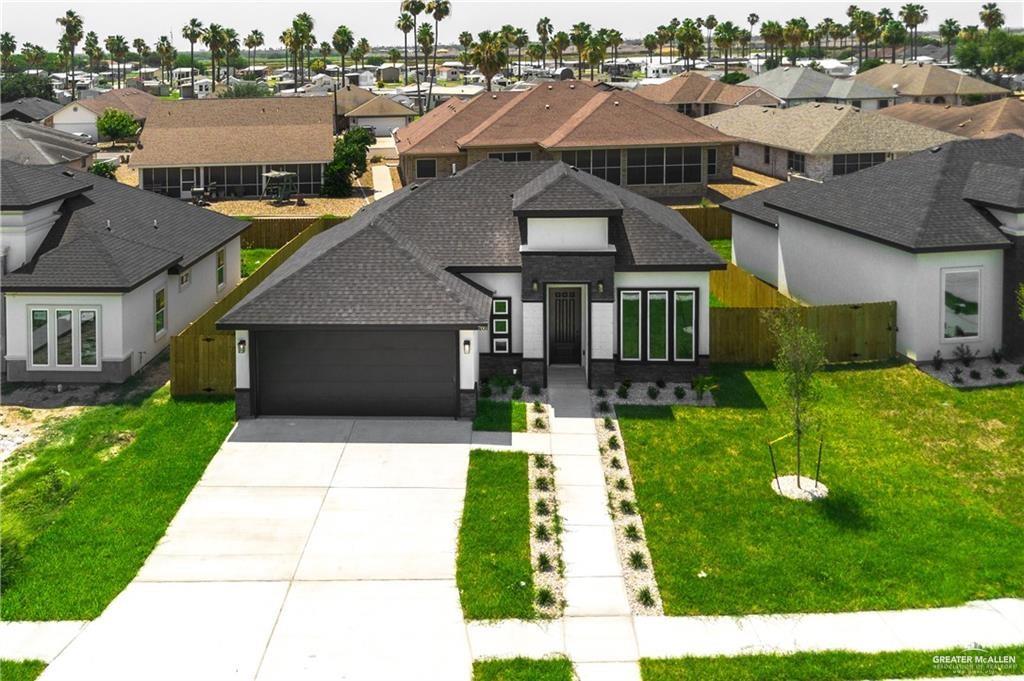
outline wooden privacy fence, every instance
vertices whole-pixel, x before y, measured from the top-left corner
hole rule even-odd
[[[775,288],[735,265],[728,263],[726,270],[713,270],[710,274],[710,292],[725,305],[732,307],[785,307],[798,306],[798,302],[784,295]]]
[[[678,206],[674,209],[681,215],[707,240],[718,239],[730,239],[732,235],[732,225],[731,214],[718,206],[693,205],[695,206]]]
[[[218,320],[312,237],[337,224],[340,218],[327,217],[315,219],[302,231],[286,243],[247,278],[178,334],[170,338],[171,395],[178,396],[205,394],[231,395],[235,388],[235,361],[234,332],[215,329]]]
[[[830,362],[873,361],[889,359],[896,355],[896,302],[890,301],[849,305],[801,306],[799,312],[803,324],[817,332],[824,342],[826,358]],[[767,364],[773,361],[776,348],[763,314],[768,307],[717,307],[710,310],[711,357],[714,362]]]
[[[258,248],[281,248],[318,220],[326,220],[330,225],[340,222],[343,218],[328,216],[317,217],[309,216],[301,217],[264,217],[244,218],[251,221],[250,225],[241,235],[241,245],[243,249]]]

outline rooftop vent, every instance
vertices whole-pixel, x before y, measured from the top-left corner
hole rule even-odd
[[[108,218],[106,221],[106,231],[111,231],[111,222]]]
[[[575,88],[575,84],[570,84],[569,87],[570,89],[574,89]]]
[[[74,173],[73,173],[69,170],[63,170],[62,174],[67,177],[72,178],[74,177]]]
[[[940,146],[936,146],[929,149],[932,153],[936,153],[940,151],[941,151],[942,147]]]
[[[547,89],[549,90],[553,90],[553,86],[549,84],[548,86],[547,84]]]
[[[545,109],[550,109],[550,104],[545,104]]]
[[[158,229],[158,224],[157,219],[154,218],[153,223],[153,227],[154,229]]]
[[[616,99],[613,103],[614,106],[619,106],[619,101],[617,100]]]

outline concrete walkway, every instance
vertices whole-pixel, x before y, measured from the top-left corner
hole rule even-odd
[[[377,200],[394,192],[390,166],[379,164],[371,166],[374,195],[374,199]]]

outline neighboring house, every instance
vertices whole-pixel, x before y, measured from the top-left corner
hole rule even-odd
[[[485,92],[485,86],[473,84],[471,74],[468,74],[462,84],[453,86],[434,84],[432,88],[430,83],[424,80],[417,86],[416,82],[395,89],[395,93],[405,97],[414,102],[420,100],[424,101],[425,108],[433,108],[451,100],[463,100],[472,98]],[[494,89],[509,83],[507,79],[497,76],[492,83]],[[413,71],[409,71],[412,78]]]
[[[794,175],[821,181],[848,174],[930,147],[962,138],[954,135],[882,115],[878,112],[864,111],[847,106],[815,103],[785,109],[753,107],[739,107],[696,120],[740,140],[733,153],[735,165],[781,179]]]
[[[404,68],[402,64],[398,63],[385,63],[376,67],[375,72],[376,81],[387,83],[400,82],[404,73]]]
[[[336,102],[337,128],[339,133],[348,129],[350,122],[348,115],[349,112],[373,100],[376,96],[368,89],[350,85],[338,88],[334,95]]]
[[[644,70],[646,78],[669,78],[680,74],[688,70],[688,62],[684,59],[680,59],[675,62],[666,63],[656,62],[648,62],[645,66]],[[705,61],[703,68],[708,67]]]
[[[96,150],[94,146],[84,143],[80,138],[36,123],[25,123],[14,120],[5,120],[0,125],[0,153],[3,159],[25,165],[63,165],[71,169],[86,169],[92,164]]]
[[[368,129],[377,137],[391,136],[394,130],[404,127],[415,117],[416,113],[385,95],[379,95],[369,101],[347,112],[346,116],[349,120],[351,127]]]
[[[366,207],[344,223],[313,238],[218,321],[218,328],[235,330],[238,416],[285,414],[337,414],[466,416],[473,414],[480,380],[495,375],[516,375],[527,385],[545,385],[549,365],[581,366],[589,385],[609,387],[620,379],[682,381],[709,367],[709,271],[726,266],[705,240],[674,210],[558,162],[505,163],[485,160],[454,176],[412,184]]]
[[[154,107],[137,149],[132,153],[130,166],[139,170],[141,188],[177,198],[190,198],[193,187],[204,187],[218,197],[259,197],[264,191],[264,174],[272,170],[296,172],[296,189],[299,194],[315,195],[320,193],[324,166],[333,160],[333,104],[327,97],[275,97],[271,98],[161,101]]]
[[[15,164],[2,161],[2,194],[0,200],[0,231],[4,244],[4,270],[1,288],[4,306],[4,363],[8,381],[63,383],[121,383],[168,347],[169,339],[235,287],[240,279],[240,234],[248,223],[89,174]]]
[[[67,104],[46,119],[46,124],[64,132],[89,134],[94,141],[99,141],[100,137],[97,128],[97,120],[107,108],[111,108],[127,112],[141,125],[145,124],[149,111],[159,99],[145,91],[134,88],[123,88],[109,91],[98,96],[74,101]]]
[[[852,76],[855,71],[854,64],[842,61],[832,58],[814,59],[808,58],[798,58],[795,63],[801,67],[809,67],[813,64],[823,71],[825,74],[835,78],[844,78]]]
[[[61,104],[37,97],[27,97],[0,104],[0,120],[11,120],[29,123],[42,121],[61,108]]]
[[[691,70],[658,85],[646,85],[636,88],[636,93],[650,100],[670,107],[691,117],[697,117],[743,105],[753,105],[770,107],[783,105],[783,101],[763,88],[751,87],[744,85],[732,85],[708,78]]]
[[[885,90],[895,96],[897,103],[909,102],[960,105],[1001,98],[1010,95],[1009,90],[968,75],[958,73],[934,64],[916,63],[886,63],[859,74],[853,80],[865,85]]]
[[[1024,280],[1024,139],[1013,134],[994,139],[954,142],[826,183],[791,182],[722,205],[733,214],[733,262],[793,297],[811,304],[837,304],[892,300],[897,301],[897,350],[919,363],[939,353],[949,359],[961,343],[985,355],[1001,347],[1008,356],[1024,357],[1024,326],[1016,302],[1016,291]]]
[[[468,102],[443,104],[400,131],[396,137],[401,171],[407,182],[451,174],[451,168],[460,169],[482,159],[493,158],[506,161],[559,160],[648,196],[703,197],[707,182],[732,178],[732,152],[734,139],[631,92],[580,81],[561,81],[544,84],[523,92],[486,93]]]
[[[866,110],[872,110],[886,107],[894,103],[895,98],[890,89],[881,87],[854,79],[835,78],[808,67],[790,66],[781,66],[756,76],[744,82],[745,86],[763,88],[786,102],[785,106],[791,107],[813,102],[843,104]]]
[[[1013,132],[1024,136],[1024,101],[1014,97],[1009,97],[971,106],[958,106],[935,104],[905,103],[886,109],[882,113],[902,120],[960,136],[973,138],[999,136],[1007,132]]]

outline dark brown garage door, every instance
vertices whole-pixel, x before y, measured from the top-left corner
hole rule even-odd
[[[257,371],[254,384],[257,413],[264,415],[345,415],[454,416],[457,411],[457,333],[453,331],[264,331],[255,335]]]

